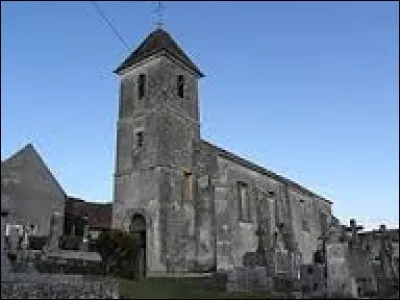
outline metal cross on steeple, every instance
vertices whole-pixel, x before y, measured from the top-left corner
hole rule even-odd
[[[165,7],[162,2],[163,1],[157,1],[157,9],[156,7],[155,11],[157,14],[157,20],[156,24],[158,28],[161,28],[163,25],[163,12],[165,8]]]

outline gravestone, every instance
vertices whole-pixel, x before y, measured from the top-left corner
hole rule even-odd
[[[22,240],[20,226],[14,226],[9,226],[8,229],[8,238],[7,236],[9,249],[8,250],[8,256],[13,266],[15,266],[18,261],[19,257],[19,253],[20,254],[18,250],[20,250],[21,240]]]
[[[363,226],[357,225],[356,220],[351,218],[349,227],[345,227],[348,232],[351,232],[350,240],[348,243],[349,250],[348,257],[350,268],[351,276],[355,278],[357,291],[357,296],[362,297],[375,295],[377,290],[375,277],[372,265],[370,263],[367,250],[362,248],[359,240],[359,236],[358,232],[363,229]]]
[[[81,241],[80,251],[85,251],[85,252],[89,251],[89,237],[90,239],[89,232],[90,226],[88,223],[88,218],[86,217],[83,219],[85,220],[83,230],[82,243]]]
[[[6,254],[9,259],[11,263],[11,267],[9,270],[10,273],[36,273],[33,263],[29,259],[29,255],[26,243],[24,243],[25,228],[21,225],[8,225],[8,233],[6,245]]]
[[[378,289],[378,295],[381,297],[391,297],[397,293],[397,296],[399,290],[398,265],[395,264],[393,257],[393,251],[391,238],[387,231],[385,225],[381,225],[377,233],[376,234],[380,239],[379,264],[375,267],[375,272],[377,277]]]
[[[380,239],[380,249],[379,254],[381,265],[382,271],[385,277],[389,278],[393,278],[396,274],[395,269],[393,258],[393,252],[392,243],[390,235],[386,230],[386,226],[385,225],[381,225],[377,233]]]
[[[302,294],[304,298],[322,298],[325,291],[323,274],[324,270],[322,264],[304,264],[306,265],[301,265],[300,270],[300,285]]]
[[[2,200],[1,213],[1,273],[3,278],[3,274],[8,273],[11,271],[12,265],[8,256],[7,250],[6,235],[5,237],[6,231],[6,226],[9,212],[5,204],[3,208],[3,202]]]
[[[255,233],[258,237],[258,244],[256,252],[246,252],[244,256],[243,257],[243,266],[253,268],[257,266],[263,267],[266,267],[267,263],[266,258],[265,244],[264,239],[265,232],[259,224],[258,228]]]
[[[29,244],[29,240],[28,233],[29,235],[28,228],[29,227],[25,226],[23,228],[23,233],[21,242],[21,246],[22,250],[26,252],[28,250]]]
[[[334,243],[329,245],[328,243],[326,252],[327,258],[327,269],[328,273],[327,284],[327,291],[328,297],[348,297],[357,298],[357,287],[355,278],[351,276],[349,260],[348,259],[348,243]]]
[[[49,251],[57,251],[59,248],[59,238],[62,233],[62,217],[60,213],[58,212],[54,212],[50,220],[50,235],[48,240],[47,247]]]
[[[35,269],[31,267],[27,261],[25,256],[20,257],[20,253],[26,248],[26,240],[27,232],[22,233],[21,226],[8,226],[9,236],[6,242],[6,226],[9,221],[9,216],[2,204],[1,219],[1,299],[78,299],[82,298],[89,299],[119,299],[119,291],[118,282],[114,279],[99,277],[86,277],[79,275],[47,274],[37,273]],[[99,255],[96,253],[89,253],[85,256],[78,253],[74,253],[75,259],[84,259],[94,261],[99,261]],[[9,252],[14,255],[17,268],[13,267],[8,257]],[[73,250],[68,253],[62,253],[69,258]],[[26,253],[31,250],[25,250]],[[53,237],[55,235],[53,230]]]
[[[270,289],[272,285],[272,281],[267,275],[267,271],[265,267],[256,266],[251,268],[249,267],[237,267],[232,270],[228,272],[227,285],[227,292],[250,291],[266,291]]]
[[[272,284],[271,278],[268,276],[265,243],[263,237],[265,232],[259,224],[256,234],[258,237],[258,244],[256,252],[246,252],[243,256],[243,267],[236,267],[232,270],[228,272],[227,281],[227,289],[229,292],[242,291],[265,291],[271,288]]]
[[[373,296],[376,294],[376,281],[373,269],[368,257],[368,251],[362,248],[358,237],[358,233],[363,227],[358,225],[354,219],[350,219],[350,226],[343,226],[343,231],[352,233],[349,237],[343,236],[339,243],[332,243],[327,246],[328,274],[328,296],[366,297]]]
[[[257,266],[265,266],[264,260],[265,262],[265,257],[262,253],[254,252],[246,252],[244,256],[243,257],[243,265],[246,267],[253,268]]]
[[[101,257],[99,253],[95,252],[89,252],[89,248],[88,244],[89,238],[89,226],[86,217],[86,221],[84,224],[84,230],[79,251],[71,250],[60,250],[58,243],[62,227],[62,218],[59,213],[55,212],[51,219],[50,235],[47,244],[46,250],[43,254],[41,263],[47,268],[51,268],[51,272],[64,272],[66,268],[80,269],[82,267],[84,268],[89,265],[99,265],[101,262]]]

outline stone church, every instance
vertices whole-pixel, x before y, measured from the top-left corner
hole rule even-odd
[[[141,268],[148,276],[170,272],[205,272],[230,270],[243,264],[245,254],[256,250],[262,238],[264,249],[279,249],[300,252],[302,263],[311,263],[323,228],[335,219],[331,212],[331,202],[296,183],[206,141],[200,137],[198,82],[204,75],[164,29],[159,28],[149,34],[133,53],[114,71],[120,78],[119,106],[113,212],[112,227],[134,232],[142,241]]]

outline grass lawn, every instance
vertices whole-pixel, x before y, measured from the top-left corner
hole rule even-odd
[[[244,299],[285,299],[284,295],[280,295],[264,292],[255,292],[251,293],[243,292],[232,293],[215,291],[202,287],[199,279],[191,278],[148,278],[138,281],[120,280],[120,296],[124,299]]]

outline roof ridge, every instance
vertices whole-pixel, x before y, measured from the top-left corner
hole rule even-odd
[[[12,154],[7,158],[2,161],[2,164],[4,164],[11,160],[12,159],[19,156],[20,155],[26,151],[30,149],[35,150],[35,149],[32,143],[30,142]]]
[[[109,205],[114,203],[112,201],[104,202],[99,202],[87,200],[77,197],[71,196],[67,196],[67,200],[72,201],[83,203],[91,205]]]
[[[236,154],[231,151],[226,150],[208,141],[201,139],[202,142],[217,150],[219,154],[231,159],[236,159],[238,163],[245,164],[251,168],[256,169],[256,171],[265,173],[268,176],[270,176],[277,180],[282,181],[283,183],[291,185],[302,191],[303,191],[311,196],[316,197],[331,204],[334,203],[330,200],[317,194],[309,189],[294,181],[290,179],[276,173],[268,169],[267,168],[240,156],[240,155]]]

